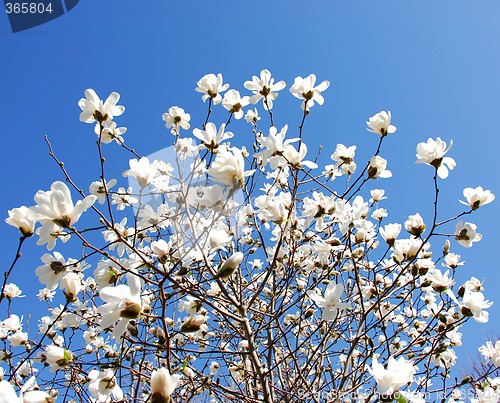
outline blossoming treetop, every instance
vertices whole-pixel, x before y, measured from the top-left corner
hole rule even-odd
[[[449,376],[457,359],[455,348],[461,345],[460,328],[472,319],[485,324],[491,302],[485,299],[481,282],[474,277],[457,286],[454,273],[465,265],[457,251],[482,240],[475,224],[461,219],[494,200],[494,194],[480,187],[464,189],[464,211],[445,216],[438,208],[440,182],[456,167],[445,141],[431,138],[417,145],[417,162],[431,166],[435,191],[432,217],[425,219],[413,211],[404,223],[389,222],[382,182],[392,177],[387,160],[380,155],[387,138],[397,132],[390,112],[383,111],[367,119],[367,130],[379,137],[370,161],[355,161],[357,146],[339,144],[331,150],[331,163],[320,168],[319,157],[308,154],[304,122],[314,114],[313,106],[323,104],[329,81],[316,85],[316,75],[296,78],[290,92],[302,101],[302,123],[298,129],[274,126],[273,108],[286,84],[265,70],[242,85],[252,93],[243,96],[224,82],[222,75],[208,74],[198,81],[196,90],[208,104],[207,116],[192,131],[194,138],[182,134],[191,129],[191,115],[178,106],[171,106],[162,117],[172,136],[176,157],[173,161],[150,160],[125,146],[125,129],[114,120],[125,112],[114,92],[103,102],[91,88],[80,101],[80,121],[94,125],[102,174],[86,188],[75,183],[48,141],[51,155],[61,168],[64,182],[55,181],[49,190],[36,192],[34,206],[13,208],[5,222],[21,231],[19,249],[32,236],[49,251],[41,254],[42,265],[34,270],[42,286],[37,296],[47,311],[34,329],[19,313],[20,286],[7,281],[21,255],[7,268],[0,298],[10,314],[0,324],[0,337],[4,343],[0,401],[43,402],[49,401],[136,402],[201,401],[281,402],[341,400],[347,396],[366,401],[424,402],[428,393],[439,393],[451,402],[458,400],[463,385],[473,386],[477,402],[500,394],[496,372],[500,347],[489,342],[480,350],[491,363],[475,378],[453,379]],[[137,186],[118,186],[118,179],[105,176],[107,148],[120,146],[130,158],[124,176]],[[226,122],[213,122],[211,109],[220,104],[228,113]],[[229,142],[252,137],[253,141],[239,148]],[[246,129],[234,123],[245,116]]]

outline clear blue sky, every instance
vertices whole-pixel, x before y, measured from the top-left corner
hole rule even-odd
[[[0,114],[3,184],[0,210],[5,218],[9,208],[33,204],[33,194],[40,189],[47,190],[54,180],[63,179],[58,168],[50,158],[43,137],[48,134],[59,156],[64,160],[76,181],[85,186],[99,177],[92,126],[80,123],[77,103],[86,88],[94,88],[103,98],[113,91],[120,93],[127,112],[118,119],[119,125],[127,127],[126,142],[144,156],[170,144],[172,139],[160,117],[173,104],[184,108],[193,115],[192,127],[200,126],[206,110],[194,85],[204,74],[221,72],[232,87],[244,92],[242,83],[268,67],[276,78],[287,81],[287,91],[279,96],[276,108],[277,126],[290,123],[292,135],[299,125],[300,102],[287,93],[295,76],[313,73],[331,82],[322,108],[314,107],[306,126],[305,138],[311,152],[321,143],[325,146],[324,157],[331,155],[336,143],[357,144],[360,164],[375,150],[376,137],[365,130],[365,120],[380,110],[391,110],[398,132],[389,139],[382,156],[388,157],[395,181],[388,191],[391,223],[418,211],[430,218],[432,169],[415,165],[415,145],[431,136],[456,141],[450,154],[459,164],[442,186],[444,210],[459,213],[463,187],[480,185],[493,191],[499,199],[470,218],[483,234],[483,240],[469,251],[456,244],[452,248],[468,262],[459,276],[460,282],[473,275],[486,281],[486,297],[497,302],[490,310],[490,323],[482,326],[472,323],[464,337],[473,355],[486,334],[500,333],[500,277],[497,258],[500,203],[499,171],[500,63],[500,4],[497,0],[341,1],[192,1],[82,0],[70,13],[32,30],[11,34],[6,14],[0,11],[0,70],[2,78]],[[31,279],[33,290],[39,287],[34,271],[45,249],[28,246],[13,278],[19,282]],[[14,229],[4,224],[0,233],[4,270],[13,257],[18,237]],[[128,165],[117,146],[107,159],[116,166],[109,173],[126,183],[120,174]],[[283,113],[293,107],[290,117]],[[464,346],[456,352],[464,354]]]

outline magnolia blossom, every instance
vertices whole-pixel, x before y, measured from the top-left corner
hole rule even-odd
[[[64,257],[58,252],[54,252],[51,256],[48,252],[42,256],[41,259],[44,263],[44,265],[40,266],[35,269],[35,273],[38,277],[40,282],[45,285],[47,289],[52,290],[56,289],[62,277],[64,277],[68,272],[68,265],[65,261]]]
[[[256,139],[264,149],[255,154],[255,159],[261,159],[263,164],[267,164],[272,157],[281,157],[285,150],[288,145],[299,140],[298,138],[289,139],[285,141],[285,137],[288,129],[288,125],[286,125],[278,132],[277,127],[271,126],[269,130],[269,136],[262,136]]]
[[[25,206],[21,206],[21,207],[10,210],[8,212],[9,217],[5,219],[6,223],[19,229],[19,230],[24,237],[31,237],[34,233],[35,221],[29,217],[29,208]]]
[[[85,288],[82,282],[82,275],[74,272],[69,272],[61,278],[60,282],[60,286],[64,291],[64,293],[68,302],[73,302],[77,300],[77,295]]]
[[[454,142],[450,140],[450,145],[446,149],[446,143],[438,137],[436,140],[429,138],[427,143],[422,142],[418,144],[416,153],[417,159],[416,164],[423,163],[433,166],[437,169],[437,175],[442,179],[446,179],[448,176],[448,169],[452,170],[455,168],[456,164],[454,159],[450,157],[443,157],[451,148]]]
[[[478,242],[482,239],[482,235],[476,232],[477,228],[475,224],[467,222],[464,225],[461,220],[457,222],[455,232],[456,233],[455,238],[462,246],[467,247],[471,247],[474,242]]]
[[[229,139],[233,137],[233,132],[224,132],[226,125],[222,124],[218,131],[214,123],[208,122],[203,130],[196,128],[193,131],[193,135],[199,139],[202,143],[201,148],[205,148],[214,153],[218,151],[217,150],[222,141]]]
[[[426,226],[423,219],[418,212],[414,215],[409,216],[407,222],[406,220],[404,224],[406,231],[407,231],[412,235],[416,236],[417,237],[421,235],[425,230]]]
[[[60,369],[63,369],[72,363],[75,359],[75,355],[70,351],[58,346],[54,345],[48,345],[43,352],[39,353],[37,359],[44,363],[49,364],[51,372],[55,372]]]
[[[34,198],[37,205],[29,209],[29,215],[31,219],[41,222],[43,226],[52,226],[52,224],[65,228],[69,228],[77,222],[80,217],[96,200],[96,196],[92,195],[86,197],[73,205],[71,194],[65,183],[56,180],[51,186],[51,191],[38,191]]]
[[[386,169],[387,164],[387,160],[379,156],[373,156],[370,160],[368,170],[368,177],[372,179],[376,179],[377,177],[382,178],[388,178],[392,176],[392,172]]]
[[[123,177],[134,177],[138,183],[141,188],[145,188],[151,184],[157,172],[158,163],[155,159],[152,164],[147,157],[142,157],[140,160],[134,159],[129,160],[130,169],[123,172]]]
[[[391,112],[382,111],[371,117],[369,119],[366,123],[368,126],[367,130],[371,132],[379,134],[382,136],[396,132],[396,127],[390,124],[391,122]]]
[[[171,245],[164,240],[162,239],[157,240],[159,241],[154,241],[151,243],[151,247],[157,256],[159,260],[165,262],[166,258],[168,255],[172,250]]]
[[[393,223],[395,224],[388,224],[383,227],[380,227],[380,233],[381,235],[389,246],[393,245],[401,230],[401,224],[397,223]]]
[[[114,141],[118,144],[122,145],[124,142],[122,135],[128,130],[125,127],[117,128],[116,122],[112,122],[102,127],[102,131],[100,126],[96,125],[94,130],[97,135],[102,143],[108,144]]]
[[[44,391],[38,390],[32,390],[25,392],[32,387],[36,382],[34,375],[24,384],[20,391],[19,396],[16,395],[13,385],[5,380],[0,381],[0,403],[54,403],[56,399],[48,393]]]
[[[203,93],[202,99],[204,102],[208,99],[212,99],[214,104],[219,104],[222,99],[220,93],[225,91],[229,88],[229,84],[223,84],[223,79],[222,74],[219,73],[216,77],[215,74],[208,74],[201,78],[197,83],[198,87],[194,88],[198,92]]]
[[[5,321],[0,322],[0,328],[2,328],[15,332],[20,331],[22,328],[22,322],[21,324],[22,319],[17,315],[13,314],[11,314],[8,319],[4,320]]]
[[[445,261],[442,265],[446,267],[448,267],[454,269],[465,264],[465,262],[461,262],[460,260],[461,256],[457,254],[453,253],[449,252],[451,253],[447,253],[445,257]]]
[[[109,260],[105,260],[98,262],[97,268],[94,271],[94,280],[96,285],[99,290],[107,286],[111,285],[115,285],[118,281],[123,273],[121,268],[118,264],[113,261]]]
[[[378,358],[375,354],[372,361],[372,367],[365,367],[375,379],[377,383],[378,393],[384,396],[391,396],[400,388],[408,383],[412,382],[415,373],[415,369],[413,365],[402,357],[397,360],[393,357],[389,357],[386,370],[382,365],[378,363]]]
[[[180,128],[187,130],[190,128],[189,122],[191,118],[190,114],[186,113],[183,109],[177,106],[174,106],[169,108],[168,112],[167,112],[162,115],[162,119],[166,122],[164,127],[168,128],[172,127],[171,133],[174,134],[178,133]]]
[[[244,160],[242,152],[240,149],[234,147],[227,151],[218,153],[215,160],[212,164],[208,171],[213,180],[219,183],[237,188],[240,188],[244,185],[245,177],[252,175],[255,170],[247,171],[244,170]]]
[[[330,158],[336,162],[335,169],[339,168],[342,174],[352,175],[356,170],[356,164],[354,161],[356,147],[355,145],[348,147],[342,144],[337,144],[335,151]]]
[[[78,104],[82,111],[80,115],[80,122],[90,123],[97,121],[101,123],[106,123],[112,120],[115,116],[119,116],[124,113],[125,107],[116,105],[120,98],[120,96],[117,92],[112,92],[104,103],[102,102],[93,89],[87,89],[84,93],[86,98],[81,98]]]
[[[463,194],[467,201],[468,202],[460,201],[462,204],[470,206],[473,210],[476,210],[483,205],[491,203],[495,199],[495,195],[489,190],[484,190],[481,186],[474,188],[467,188],[463,190]]]
[[[112,179],[108,181],[110,182],[105,181],[105,187],[102,181],[95,181],[90,184],[89,189],[90,194],[96,196],[97,200],[100,204],[102,204],[106,202],[106,189],[109,193],[109,191],[115,184],[116,186],[117,181],[116,179]]]
[[[323,320],[331,321],[335,320],[339,311],[345,310],[349,305],[349,304],[341,302],[340,298],[344,291],[344,286],[341,284],[337,284],[333,282],[330,282],[327,287],[325,291],[324,297],[318,294],[313,290],[308,291],[307,295],[316,303],[319,307],[324,308],[322,316]]]
[[[178,385],[181,378],[181,376],[177,374],[171,375],[167,368],[160,368],[160,369],[152,371],[150,383],[151,387],[151,402],[163,402],[168,403],[173,392]]]
[[[142,311],[142,305],[141,294],[142,282],[140,278],[131,272],[126,274],[128,286],[121,284],[115,287],[105,287],[100,291],[99,296],[106,303],[97,308],[97,312],[101,314],[102,317],[100,325],[103,330],[119,322],[116,326],[112,334],[114,338],[118,339],[123,335],[130,320],[139,318]]]
[[[500,340],[496,340],[494,347],[491,341],[487,341],[485,345],[479,347],[478,351],[482,354],[486,361],[487,363],[490,359],[495,367],[500,367]]]
[[[132,191],[132,187],[128,187],[126,191],[124,187],[120,187],[117,192],[112,194],[112,204],[117,206],[118,211],[124,210],[127,206],[131,206],[139,201],[137,198],[131,196]]]
[[[13,283],[9,283],[7,284],[6,284],[3,291],[3,295],[7,298],[10,299],[18,297],[25,297],[21,295],[22,293],[21,289],[15,284]]]
[[[385,191],[386,190],[380,189],[374,189],[370,191],[370,193],[371,197],[370,202],[374,203],[383,200],[388,198],[386,197],[384,197]]]
[[[235,90],[229,90],[224,96],[222,102],[222,106],[227,110],[233,115],[235,119],[241,119],[244,115],[242,108],[249,104],[249,97],[247,96],[241,97],[239,92]]]
[[[278,96],[277,92],[285,88],[286,84],[283,80],[276,83],[274,81],[269,70],[265,69],[260,72],[260,78],[256,76],[252,76],[252,81],[247,81],[243,84],[245,88],[252,91],[254,95],[251,96],[249,100],[251,104],[256,104],[259,100],[263,99],[263,105],[266,110],[270,110],[273,106],[273,102]]]
[[[88,373],[88,378],[90,381],[89,386],[89,390],[92,396],[102,403],[107,403],[111,401],[121,401],[124,396],[113,371],[109,369],[105,369],[104,371],[92,370]]]
[[[224,278],[222,279],[229,278],[233,274],[236,268],[238,268],[244,257],[244,254],[241,252],[236,252],[223,262],[221,266],[216,274],[216,278]]]
[[[297,98],[304,100],[300,107],[306,111],[310,111],[308,110],[313,106],[316,101],[319,105],[323,105],[324,99],[320,92],[327,90],[330,85],[330,82],[325,80],[315,88],[316,76],[312,74],[305,78],[299,77],[301,76],[295,78],[293,86],[290,88],[290,92]]]
[[[245,115],[245,118],[246,122],[256,125],[257,123],[261,118],[259,116],[257,108],[254,108],[254,110],[248,109]]]
[[[462,313],[467,316],[471,316],[479,323],[484,323],[488,322],[489,313],[483,310],[490,307],[494,304],[494,303],[484,299],[484,293],[477,291],[479,292],[472,291],[468,289],[465,289],[461,304],[462,308]]]
[[[304,160],[307,153],[307,147],[305,143],[301,143],[298,150],[291,144],[287,144],[283,152],[280,156],[271,157],[269,162],[272,169],[276,169],[278,167],[282,167],[288,164],[292,167],[298,169],[302,168],[304,166],[310,169],[314,169],[318,167],[318,165],[311,161]]]
[[[194,316],[189,316],[183,323],[180,330],[185,333],[191,333],[198,332],[203,327],[206,331],[207,327],[205,324],[208,318],[204,315],[196,315]]]

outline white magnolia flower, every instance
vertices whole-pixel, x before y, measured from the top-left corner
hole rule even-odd
[[[84,290],[85,286],[82,282],[83,275],[73,272],[69,272],[62,277],[60,281],[60,288],[64,290],[65,297],[68,302],[73,302],[78,299],[77,295]]]
[[[198,86],[195,90],[198,92],[203,93],[202,99],[204,102],[208,99],[212,99],[214,104],[219,104],[222,99],[220,93],[225,91],[229,88],[229,84],[223,84],[223,79],[222,74],[219,73],[216,77],[215,74],[208,74],[201,78],[197,83]]]
[[[15,346],[27,345],[29,340],[28,338],[28,334],[27,333],[18,331],[18,332],[11,334],[8,338],[8,339],[12,346],[17,347]]]
[[[327,287],[325,291],[324,297],[323,297],[313,290],[308,291],[307,295],[316,303],[319,307],[324,308],[322,316],[323,319],[329,321],[335,320],[339,311],[345,310],[349,305],[349,304],[341,302],[340,298],[344,291],[344,286],[341,284],[337,284],[333,282],[330,282]]]
[[[269,130],[269,137],[262,136],[257,138],[257,140],[264,149],[255,154],[255,159],[262,159],[263,166],[267,163],[271,157],[280,156],[282,155],[288,145],[291,143],[299,141],[299,139],[297,138],[285,140],[286,133],[288,129],[288,125],[286,125],[278,132],[276,127],[271,126]]]
[[[164,127],[168,128],[172,127],[171,133],[174,134],[179,133],[179,127],[185,130],[189,130],[190,126],[189,122],[191,118],[190,114],[186,113],[183,109],[177,106],[174,106],[169,108],[168,112],[167,112],[162,115],[162,119],[166,122]]]
[[[479,347],[478,351],[482,354],[486,361],[487,363],[490,359],[496,367],[500,367],[500,340],[496,340],[494,347],[491,341],[487,341],[485,345]]]
[[[396,132],[396,127],[390,124],[391,122],[391,113],[389,110],[388,112],[382,111],[371,117],[369,119],[366,123],[368,126],[367,130],[371,132],[379,134],[382,136]]]
[[[467,222],[464,225],[461,220],[456,224],[455,238],[462,246],[467,247],[471,247],[474,242],[478,242],[482,239],[482,235],[476,232],[477,228],[475,224]]]
[[[276,83],[274,81],[269,70],[265,69],[260,72],[260,78],[256,76],[252,76],[252,81],[247,81],[243,84],[245,88],[252,91],[254,95],[250,96],[250,103],[255,104],[262,99],[265,110],[270,110],[273,106],[273,102],[278,96],[277,92],[285,88],[286,84],[283,80]]]
[[[217,272],[215,277],[224,279],[229,278],[240,265],[245,255],[241,252],[236,252],[226,260],[224,261]]]
[[[3,292],[4,297],[11,299],[18,297],[25,297],[21,295],[22,293],[21,289],[15,284],[13,283],[9,283],[5,285]]]
[[[122,270],[120,266],[116,263],[110,260],[105,260],[99,261],[97,267],[94,271],[94,280],[96,285],[99,290],[110,285],[116,285],[122,274]]]
[[[31,377],[23,386],[20,391],[19,396],[16,395],[13,385],[5,380],[0,381],[0,403],[54,403],[56,399],[48,393],[44,391],[38,390],[33,390],[26,392],[29,389],[36,383],[35,377]]]
[[[392,172],[386,169],[387,164],[387,160],[379,156],[373,156],[370,160],[368,170],[368,177],[372,179],[381,178],[388,178],[392,176]]]
[[[388,213],[386,209],[384,208],[379,208],[375,210],[374,210],[371,215],[375,220],[380,221],[384,218],[388,216]]]
[[[102,127],[102,131],[101,133],[100,125],[96,125],[94,129],[95,132],[100,139],[101,142],[107,144],[111,143],[113,141],[120,145],[124,144],[124,140],[121,136],[128,130],[125,127],[117,128],[116,122],[112,122]]]
[[[219,183],[236,188],[242,188],[246,177],[253,174],[255,170],[247,171],[244,170],[244,158],[241,150],[234,147],[227,151],[218,153],[215,160],[212,164],[208,171],[213,180]]]
[[[380,233],[381,235],[389,246],[393,246],[396,239],[401,231],[401,224],[397,223],[393,223],[395,224],[388,224],[383,227],[384,228],[380,227]]]
[[[90,123],[97,121],[102,123],[106,123],[112,120],[115,116],[119,116],[124,113],[125,107],[116,105],[120,98],[119,94],[115,92],[112,92],[104,103],[102,102],[93,89],[87,89],[84,93],[86,98],[81,98],[78,104],[82,111],[80,115],[80,122]]]
[[[433,166],[437,169],[437,175],[442,179],[446,179],[448,176],[448,169],[452,170],[455,168],[456,164],[453,158],[444,156],[451,148],[454,142],[450,140],[450,145],[446,149],[446,143],[438,137],[436,140],[429,138],[427,143],[422,142],[418,144],[416,153],[417,159],[416,164],[423,163]]]
[[[102,181],[95,181],[90,184],[89,189],[89,193],[92,195],[96,196],[98,202],[101,204],[105,203],[106,199],[106,191]],[[108,182],[106,181],[105,180],[106,188],[109,192],[111,188],[115,185],[116,185],[117,181],[116,179],[112,179]]]
[[[21,320],[18,315],[12,314],[11,314],[8,319],[4,320],[5,321],[0,322],[0,328],[3,328],[8,330],[14,332],[20,331],[22,329],[22,325]]]
[[[112,401],[121,401],[124,396],[113,371],[109,369],[102,370],[104,371],[91,370],[88,375],[90,382],[88,386],[92,396],[102,403],[106,403]]]
[[[29,208],[25,206],[21,206],[21,207],[10,210],[8,212],[9,217],[5,219],[6,223],[19,229],[19,230],[24,237],[31,237],[34,233],[35,221],[29,217]]]
[[[386,190],[380,189],[374,189],[370,191],[371,198],[370,201],[372,203],[378,202],[382,200],[387,199],[387,197],[384,197],[385,191]]]
[[[162,239],[157,240],[159,241],[154,241],[151,243],[151,247],[154,252],[157,256],[160,261],[165,261],[167,256],[173,251],[171,245],[164,240]]]
[[[249,97],[245,96],[241,97],[239,92],[235,90],[229,90],[224,96],[222,102],[222,106],[227,110],[233,115],[235,119],[241,119],[244,115],[242,108],[249,104]]]
[[[483,205],[491,203],[495,199],[495,195],[489,190],[484,190],[481,186],[474,188],[467,188],[463,190],[463,194],[467,201],[468,202],[460,201],[462,204],[470,206],[474,210],[476,210]]]
[[[455,282],[452,277],[449,277],[449,269],[444,274],[438,269],[434,267],[426,279],[432,282],[431,286],[435,291],[439,293],[445,291],[451,287],[455,284]],[[428,262],[431,263],[433,262]]]
[[[40,266],[35,269],[35,273],[38,277],[40,282],[45,285],[47,289],[52,290],[56,289],[62,277],[64,277],[68,272],[67,265],[63,256],[58,252],[54,252],[51,256],[48,252],[42,256],[41,259],[44,263],[44,265]]]
[[[101,329],[105,329],[115,324],[119,321],[112,334],[114,338],[118,339],[123,335],[130,320],[139,318],[142,311],[142,303],[141,296],[142,280],[136,275],[130,272],[126,274],[128,286],[121,284],[115,287],[105,287],[100,291],[99,295],[105,303],[97,308],[97,312],[101,314],[102,318],[100,323]]]
[[[318,86],[314,87],[316,80],[316,76],[312,74],[305,78],[299,77],[301,76],[295,78],[293,86],[290,88],[290,92],[297,98],[304,100],[301,106],[307,112],[314,104],[316,101],[319,105],[323,105],[324,99],[320,92],[327,90],[330,85],[330,82],[325,80],[320,84]]]
[[[465,264],[465,262],[461,262],[460,260],[461,256],[457,254],[453,253],[449,252],[451,253],[447,253],[444,259],[446,261],[445,262],[441,264],[446,267],[448,267],[454,269]]]
[[[69,228],[76,223],[82,214],[90,207],[91,207],[97,198],[93,195],[88,196],[78,202],[74,206],[70,191],[66,184],[57,180],[51,186],[51,191],[38,191],[34,198],[37,205],[29,208],[29,215],[31,219],[41,222],[43,226],[51,226],[55,224],[63,228]]]
[[[494,304],[493,303],[485,299],[483,293],[478,291],[476,292],[465,288],[464,294],[462,299],[461,310],[463,314],[467,316],[471,316],[479,323],[484,323],[488,322],[489,313],[483,310],[490,307]]]
[[[417,237],[421,235],[425,230],[426,226],[423,219],[419,213],[414,214],[416,215],[411,215],[409,216],[407,221],[405,221],[404,225],[407,232],[408,232],[412,235]]]
[[[254,108],[254,110],[247,110],[245,117],[246,122],[256,125],[257,123],[261,118],[259,116],[257,108]]]
[[[60,369],[63,369],[72,363],[75,359],[75,355],[70,351],[58,346],[54,345],[48,345],[43,352],[40,352],[37,357],[38,360],[49,365],[51,372],[55,372]]]
[[[275,168],[281,167],[287,164],[294,168],[299,169],[304,166],[310,169],[314,169],[318,167],[316,163],[307,160],[303,160],[307,153],[307,147],[305,143],[301,143],[297,152],[296,148],[291,144],[287,144],[283,152],[282,156],[278,156],[270,158],[270,165],[272,169],[277,169]]]
[[[334,168],[336,169],[338,168],[342,174],[352,175],[356,170],[356,164],[354,161],[356,147],[355,145],[348,147],[342,144],[337,144],[336,148],[334,152],[330,158],[336,162]]]
[[[226,125],[222,124],[218,131],[214,123],[208,122],[205,127],[205,130],[201,130],[196,127],[193,131],[193,135],[199,139],[202,143],[201,148],[205,148],[214,153],[218,151],[217,150],[222,141],[229,139],[233,137],[233,133],[224,131]]]
[[[206,332],[208,327],[205,324],[208,318],[204,315],[196,315],[194,316],[190,316],[185,319],[181,326],[180,331],[184,333],[192,333],[197,332],[201,330]]]
[[[397,360],[392,357],[389,357],[386,370],[382,365],[378,363],[378,358],[375,354],[372,361],[372,367],[367,367],[367,369],[377,382],[378,394],[385,396],[391,396],[400,388],[408,383],[412,382],[415,373],[415,369],[413,365],[402,357]]]
[[[164,402],[168,403],[173,392],[177,387],[181,378],[181,376],[177,374],[171,375],[167,368],[160,368],[160,369],[152,371],[151,376],[150,385],[151,383],[151,401],[156,402]]]
[[[178,138],[174,146],[176,151],[179,155],[180,160],[186,160],[187,157],[191,157],[194,156],[194,153],[197,153],[198,149],[193,143],[193,139],[191,138]]]
[[[124,210],[127,206],[131,206],[139,201],[139,200],[131,195],[133,189],[129,186],[126,191],[123,187],[120,187],[117,192],[112,194],[112,204],[117,205],[117,210]]]
[[[123,172],[123,177],[134,177],[137,181],[139,185],[143,189],[151,184],[157,172],[158,163],[155,159],[152,164],[147,157],[142,157],[140,160],[134,159],[129,160],[130,169]]]

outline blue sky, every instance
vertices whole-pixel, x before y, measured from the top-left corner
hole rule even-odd
[[[450,153],[459,165],[442,185],[442,212],[459,213],[463,187],[484,186],[500,196],[498,176],[498,120],[500,108],[500,24],[500,2],[493,0],[473,1],[317,1],[306,3],[302,1],[190,1],[82,0],[74,9],[62,17],[32,30],[11,34],[6,14],[0,11],[0,71],[3,77],[0,104],[0,138],[3,155],[0,162],[4,182],[0,206],[5,218],[9,208],[32,204],[35,191],[49,188],[53,181],[63,179],[60,171],[48,155],[44,138],[46,134],[75,180],[85,187],[99,176],[93,128],[78,121],[78,102],[86,88],[93,88],[104,98],[113,90],[120,93],[127,112],[118,119],[119,125],[127,127],[126,143],[145,156],[171,144],[172,138],[160,117],[172,104],[181,106],[192,114],[192,127],[200,127],[207,109],[194,89],[197,80],[207,73],[221,73],[232,88],[245,92],[242,83],[266,68],[288,85],[278,98],[275,114],[277,127],[289,122],[291,138],[296,132],[300,117],[299,102],[288,93],[294,77],[315,73],[320,81],[327,79],[331,82],[322,108],[314,107],[306,125],[305,138],[311,153],[324,144],[324,163],[337,143],[357,144],[360,164],[375,150],[377,138],[365,130],[366,118],[382,110],[391,110],[398,132],[389,138],[382,156],[388,157],[395,183],[388,186],[388,207],[393,220],[402,220],[418,211],[430,219],[432,169],[415,165],[415,145],[433,136],[456,142]],[[500,278],[497,255],[500,205],[498,201],[468,219],[476,224],[484,239],[469,251],[455,244],[453,249],[468,262],[458,277],[462,281],[473,275],[486,281],[486,297],[497,302],[490,310],[490,323],[482,326],[471,324],[464,337],[472,355],[487,334],[499,334],[500,300],[496,295]],[[45,249],[32,247],[28,246],[12,280],[23,281],[29,277],[34,289],[38,287],[34,271]],[[13,257],[18,238],[15,230],[4,224],[0,233],[4,267]],[[128,165],[123,152],[114,146],[108,156],[110,175],[119,179]],[[387,187],[382,181],[374,187]]]

